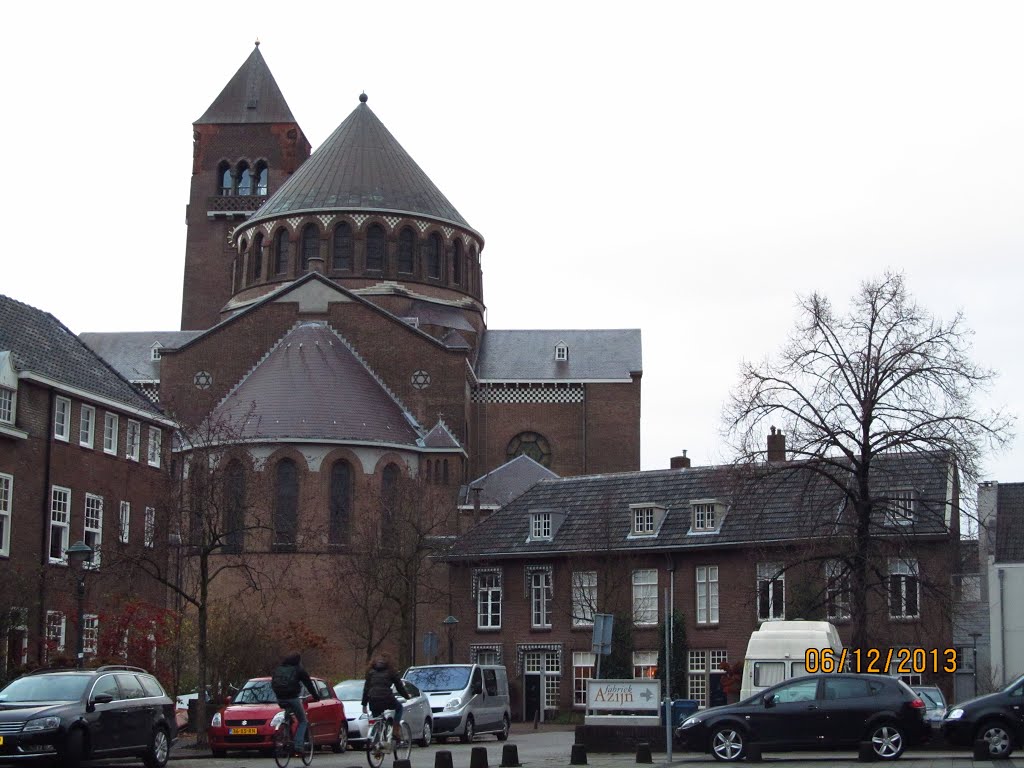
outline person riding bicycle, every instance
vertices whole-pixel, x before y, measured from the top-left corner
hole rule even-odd
[[[400,724],[402,719],[403,705],[395,696],[395,691],[407,699],[411,698],[398,673],[391,664],[390,657],[387,653],[381,653],[374,658],[366,674],[362,697],[362,711],[366,714],[368,703],[373,717],[379,717],[385,710],[394,709],[393,730],[393,739],[397,741],[401,740]]]
[[[281,708],[292,712],[298,724],[295,736],[296,749],[301,751],[308,725],[307,719],[300,695],[303,684],[311,695],[314,701],[318,701],[320,698],[310,677],[301,664],[300,653],[291,653],[283,658],[280,665],[273,672],[271,685]]]

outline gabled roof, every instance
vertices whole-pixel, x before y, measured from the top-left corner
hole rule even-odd
[[[484,333],[475,372],[480,382],[519,381],[525,382],[586,381],[629,381],[632,374],[642,373],[641,334],[639,329],[603,330],[488,330]],[[568,346],[568,360],[555,361],[555,347],[562,341]]]
[[[296,123],[282,93],[259,50],[258,41],[252,52],[211,105],[194,124],[245,124]]]
[[[472,507],[475,503],[475,489],[480,489],[480,507],[494,509],[508,504],[538,482],[542,480],[558,479],[558,475],[523,453],[459,489],[459,507]]]
[[[79,334],[79,338],[118,372],[122,376],[132,382],[143,382],[160,381],[160,360],[152,360],[152,349],[155,343],[162,349],[171,349],[179,347],[199,335],[202,331],[155,331],[153,332],[91,332]]]
[[[431,429],[423,439],[423,446],[430,448],[439,448],[455,450],[462,450],[462,446],[457,439],[452,433],[443,420],[441,420]]]
[[[365,97],[361,97],[361,103],[263,205],[248,222],[247,226],[269,219],[297,213],[359,209],[421,215],[470,229],[469,225],[397,141],[366,104]]]
[[[414,421],[382,383],[355,354],[347,342],[322,322],[304,322],[292,329],[275,346],[214,410],[211,417],[214,422],[231,425],[232,437],[240,440],[265,441],[327,441],[379,443],[415,447],[420,436]]]
[[[131,408],[162,418],[162,413],[53,315],[0,294],[0,350],[10,350],[14,365],[20,374],[29,372],[62,385],[102,398],[106,398]]]
[[[995,546],[995,562],[1024,562],[1024,483],[1000,483],[997,488],[997,512]]]

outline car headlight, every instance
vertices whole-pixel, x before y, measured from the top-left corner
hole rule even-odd
[[[61,721],[60,717],[54,716],[33,719],[28,721],[23,728],[23,732],[35,732],[56,729],[60,727]]]
[[[680,728],[693,726],[701,722],[700,718],[696,716],[693,716],[688,718],[681,724]]]
[[[956,720],[962,718],[964,711],[961,707],[952,709],[946,714],[945,719],[950,720]]]
[[[275,728],[279,727],[284,720],[284,710],[281,710],[275,714],[271,720],[270,723],[271,728]]]
[[[218,727],[222,726],[222,718],[220,712],[216,712],[213,716],[211,720],[211,726]]]
[[[445,706],[445,711],[450,711],[459,709],[462,705],[461,697],[455,697],[448,702]]]

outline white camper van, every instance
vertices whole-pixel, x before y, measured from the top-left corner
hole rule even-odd
[[[745,699],[783,680],[807,674],[804,662],[806,650],[831,648],[839,659],[842,649],[842,644],[835,626],[824,621],[786,620],[764,621],[761,626],[751,634],[744,661],[743,674],[740,698]]]

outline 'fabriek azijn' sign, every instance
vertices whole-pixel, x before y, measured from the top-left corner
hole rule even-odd
[[[628,680],[598,680],[588,679],[587,684],[587,708],[594,711],[629,711],[656,710],[659,705],[661,683],[657,680],[638,679]]]

